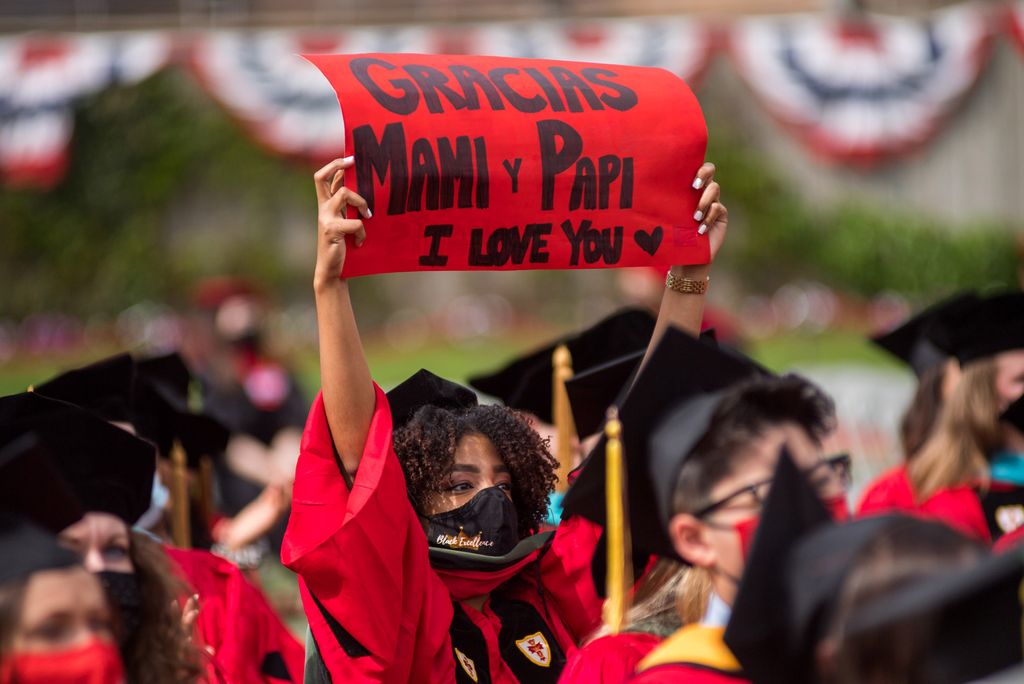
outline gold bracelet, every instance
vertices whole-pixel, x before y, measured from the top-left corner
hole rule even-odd
[[[707,292],[710,277],[709,276],[703,280],[694,280],[689,278],[677,276],[670,271],[666,275],[666,288],[682,294],[696,294],[701,295]]]

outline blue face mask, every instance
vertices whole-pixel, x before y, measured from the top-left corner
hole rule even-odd
[[[429,545],[437,548],[461,551],[491,556],[502,556],[510,552],[519,541],[517,512],[512,502],[503,490],[497,487],[490,487],[479,492],[467,503],[450,511],[427,517],[426,531]]]

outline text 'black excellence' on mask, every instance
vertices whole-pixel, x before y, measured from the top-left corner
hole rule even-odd
[[[503,490],[498,487],[490,487],[479,492],[469,502],[453,510],[427,517],[428,545],[439,548],[476,553],[492,556],[502,556],[510,552],[519,541],[517,512],[512,502]]]

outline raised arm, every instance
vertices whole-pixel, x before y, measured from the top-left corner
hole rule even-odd
[[[707,284],[713,261],[725,238],[728,220],[728,212],[725,206],[719,202],[720,190],[718,183],[714,182],[715,166],[706,162],[700,169],[693,183],[695,189],[705,188],[693,219],[700,225],[699,232],[708,234],[710,245],[710,260],[706,265],[672,266],[670,272],[677,277]],[[705,301],[705,294],[684,294],[665,287],[655,328],[644,361],[671,324],[695,336],[699,336]]]
[[[350,157],[331,161],[314,175],[319,208],[318,221],[317,259],[313,282],[319,331],[320,369],[323,403],[335,447],[349,476],[353,477],[359,464],[375,405],[375,393],[356,323],[346,280],[339,277],[344,263],[349,241],[356,249],[366,240],[366,233],[362,220],[346,218],[346,207],[353,206],[366,219],[371,215],[364,199],[342,185],[344,170],[354,164]]]

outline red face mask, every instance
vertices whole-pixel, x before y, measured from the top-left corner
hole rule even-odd
[[[123,668],[118,650],[114,644],[92,640],[84,646],[59,652],[35,652],[11,654],[0,668],[0,684],[124,684]]]
[[[735,523],[734,528],[740,539],[742,555],[744,562],[748,559],[752,545],[760,520],[759,516],[755,516],[745,520]]]
[[[821,501],[836,522],[847,522],[850,518],[850,513],[845,494],[836,496]]]

